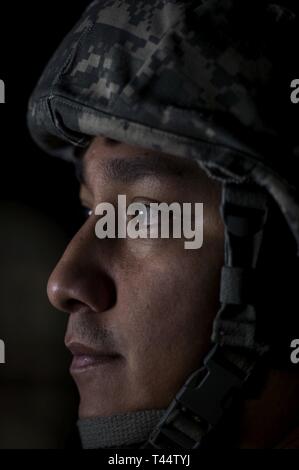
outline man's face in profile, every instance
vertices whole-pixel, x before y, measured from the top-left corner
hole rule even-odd
[[[108,416],[131,411],[165,408],[193,370],[197,368],[208,349],[212,323],[218,308],[219,282],[220,270],[223,263],[223,227],[219,215],[220,185],[211,179],[194,162],[98,137],[93,141],[83,158],[84,180],[80,193],[82,205],[92,210],[101,202],[117,203],[118,195],[126,195],[127,203],[140,202],[147,204],[154,202],[204,203],[204,227],[202,248],[195,250],[184,249],[184,238],[154,239],[97,239],[94,226],[99,218],[92,213],[70,243],[51,276],[48,285],[48,295],[55,307],[70,314],[65,341],[74,356],[71,371],[80,392],[80,417]]]

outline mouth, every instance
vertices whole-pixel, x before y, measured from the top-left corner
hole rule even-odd
[[[77,373],[81,373],[90,369],[97,367],[105,367],[113,365],[117,362],[122,359],[122,355],[114,351],[108,349],[98,350],[92,348],[84,345],[80,343],[75,343],[74,342],[66,344],[66,347],[69,349],[73,356],[73,359],[70,368],[70,372],[72,375]]]

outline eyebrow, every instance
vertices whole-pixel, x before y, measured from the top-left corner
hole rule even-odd
[[[145,178],[150,177],[160,178],[161,177],[169,177],[182,178],[188,175],[194,175],[194,166],[190,165],[190,161],[183,158],[158,155],[156,156],[140,155],[129,159],[114,157],[105,162],[103,169],[104,176],[107,180],[111,180],[123,183],[132,183]],[[86,176],[85,167],[83,159],[80,159],[76,165],[77,175],[80,182],[88,187],[88,182]]]

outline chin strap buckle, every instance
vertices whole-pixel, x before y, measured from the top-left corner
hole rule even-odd
[[[237,391],[241,389],[246,377],[243,372],[227,360],[220,346],[215,346],[208,355],[204,362],[204,366],[193,373],[177,395],[174,401],[168,409],[166,414],[151,435],[148,442],[143,448],[170,448],[195,449],[199,447],[203,438],[212,428],[218,424],[227,408],[229,408]]]

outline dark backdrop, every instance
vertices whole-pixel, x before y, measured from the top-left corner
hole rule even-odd
[[[67,164],[44,155],[34,144],[31,140],[26,127],[26,113],[28,98],[45,66],[48,60],[65,35],[79,18],[80,14],[88,4],[89,0],[78,0],[72,2],[52,0],[40,2],[35,1],[27,2],[1,2],[0,19],[0,78],[4,80],[6,85],[6,105],[0,107],[1,141],[1,177],[0,194],[1,198],[17,200],[39,209],[44,213],[52,217],[69,230],[72,224],[73,217],[72,208],[77,189],[72,173],[72,168]]]
[[[46,296],[47,278],[79,222],[78,188],[71,165],[44,155],[31,140],[26,127],[26,114],[28,99],[46,63],[66,33],[70,30],[87,4],[89,0],[77,0],[73,2],[53,0],[49,1],[13,2],[0,2],[0,79],[4,80],[6,89],[6,103],[0,105],[0,177],[0,339],[5,341],[6,365],[0,364],[0,448],[59,448],[77,444],[74,432],[77,415],[78,397],[68,373],[70,359],[63,345],[66,316],[57,312],[50,306]]]

